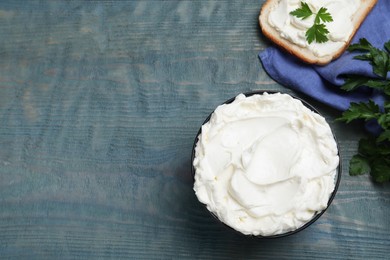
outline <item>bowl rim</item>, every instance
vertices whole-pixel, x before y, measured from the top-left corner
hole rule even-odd
[[[308,227],[318,220],[327,210],[335,197],[338,190],[341,179],[342,173],[342,161],[340,153],[339,145],[338,141],[330,124],[327,122],[331,130],[334,139],[336,143],[337,150],[337,154],[339,158],[339,163],[336,172],[335,181],[335,185],[334,189],[329,197],[327,205],[322,211],[316,212],[312,219],[297,229],[290,231],[284,233],[266,236],[249,234],[247,235],[237,230],[220,220],[214,213],[207,209],[207,205],[200,202],[207,210],[212,216],[225,226],[239,234],[245,236],[249,237],[253,237],[263,239],[270,239],[286,237],[300,232]],[[314,112],[325,118],[316,108],[304,99],[296,96],[297,95],[281,92],[283,91],[271,90],[253,90],[255,91],[242,92],[247,97],[255,95],[263,95],[264,93],[273,94],[277,94],[277,93],[290,95],[293,98],[298,100],[302,102],[302,104]],[[206,117],[206,118],[201,125],[197,133],[192,147],[191,160],[191,174],[194,182],[195,180],[195,168],[193,164],[195,157],[195,149],[198,142],[198,138],[201,133],[202,126],[207,123],[210,119],[216,108]],[[229,104],[233,102],[237,96],[231,98],[220,104],[220,105]]]

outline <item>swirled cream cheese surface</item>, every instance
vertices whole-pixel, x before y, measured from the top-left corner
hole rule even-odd
[[[242,94],[238,95],[232,103],[221,105],[216,108],[209,121],[202,126],[195,149],[193,164],[195,171],[194,190],[200,202],[206,204],[209,211],[215,214],[221,221],[244,234],[249,234],[266,236],[280,234],[295,230],[311,220],[317,212],[326,208],[331,194],[335,187],[335,178],[339,161],[337,146],[329,126],[323,117],[310,110],[299,101],[286,94],[277,93],[273,94],[264,93],[247,97]]]
[[[325,7],[331,15],[333,19],[333,22],[326,23],[326,26],[329,31],[328,37],[329,41],[321,43],[312,42],[310,45],[306,40],[305,32],[314,24],[315,15],[313,15],[303,20],[291,15],[290,12],[300,7],[301,3],[301,0],[280,0],[278,5],[275,5],[268,18],[269,24],[277,30],[283,38],[301,47],[310,49],[317,57],[322,57],[330,54],[342,47],[348,40],[353,30],[352,18],[356,11],[358,10],[361,0],[304,0],[315,14],[322,7]]]

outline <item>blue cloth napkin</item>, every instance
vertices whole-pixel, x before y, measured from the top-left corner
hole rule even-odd
[[[366,101],[370,99],[374,100],[378,105],[383,105],[384,97],[380,92],[362,88],[348,93],[339,88],[345,82],[341,76],[342,74],[352,74],[369,75],[374,76],[371,65],[366,61],[362,61],[353,59],[356,53],[345,52],[336,60],[324,66],[309,65],[302,62],[293,56],[282,51],[274,45],[267,48],[258,55],[266,72],[277,82],[287,87],[306,94],[332,107],[342,111],[349,107],[350,102],[355,102]],[[374,46],[383,50],[383,44],[390,39],[390,0],[379,0],[376,5],[367,17],[353,38],[352,43],[358,42],[360,38],[365,38]]]

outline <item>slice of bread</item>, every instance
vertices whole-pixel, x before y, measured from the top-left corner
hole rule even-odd
[[[342,47],[333,52],[329,55],[318,57],[310,50],[306,48],[301,47],[293,43],[282,37],[278,31],[273,27],[269,24],[268,19],[269,15],[273,8],[275,6],[279,4],[280,0],[266,0],[261,9],[259,19],[259,23],[262,31],[264,35],[277,45],[289,53],[295,56],[301,60],[307,63],[311,64],[324,65],[337,58],[344,52],[349,45],[351,40],[365,18],[378,1],[376,0],[361,0],[360,6],[353,16],[352,19],[352,24],[354,25],[354,29],[348,39]]]

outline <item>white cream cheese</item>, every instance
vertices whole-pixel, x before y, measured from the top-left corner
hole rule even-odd
[[[349,38],[353,30],[352,18],[356,11],[358,10],[361,0],[304,0],[309,6],[311,10],[316,14],[321,7],[326,7],[333,19],[333,22],[324,23],[329,31],[328,37],[329,41],[321,43],[312,42],[310,45],[306,40],[305,33],[314,23],[315,14],[303,20],[291,15],[290,12],[300,7],[301,3],[301,0],[280,0],[277,6],[275,5],[269,15],[268,20],[269,24],[277,30],[283,38],[303,48],[308,48],[318,57],[322,57],[332,53],[344,45]]]
[[[337,146],[329,126],[323,117],[310,110],[299,101],[286,94],[265,94],[246,97],[242,94],[238,95],[232,103],[219,106],[212,115],[209,121],[202,126],[195,149],[195,157],[193,163],[195,170],[194,190],[199,200],[224,223],[243,233],[263,236],[280,234],[297,229],[312,219],[317,212],[326,208],[329,198],[335,187],[335,178],[339,161]]]

